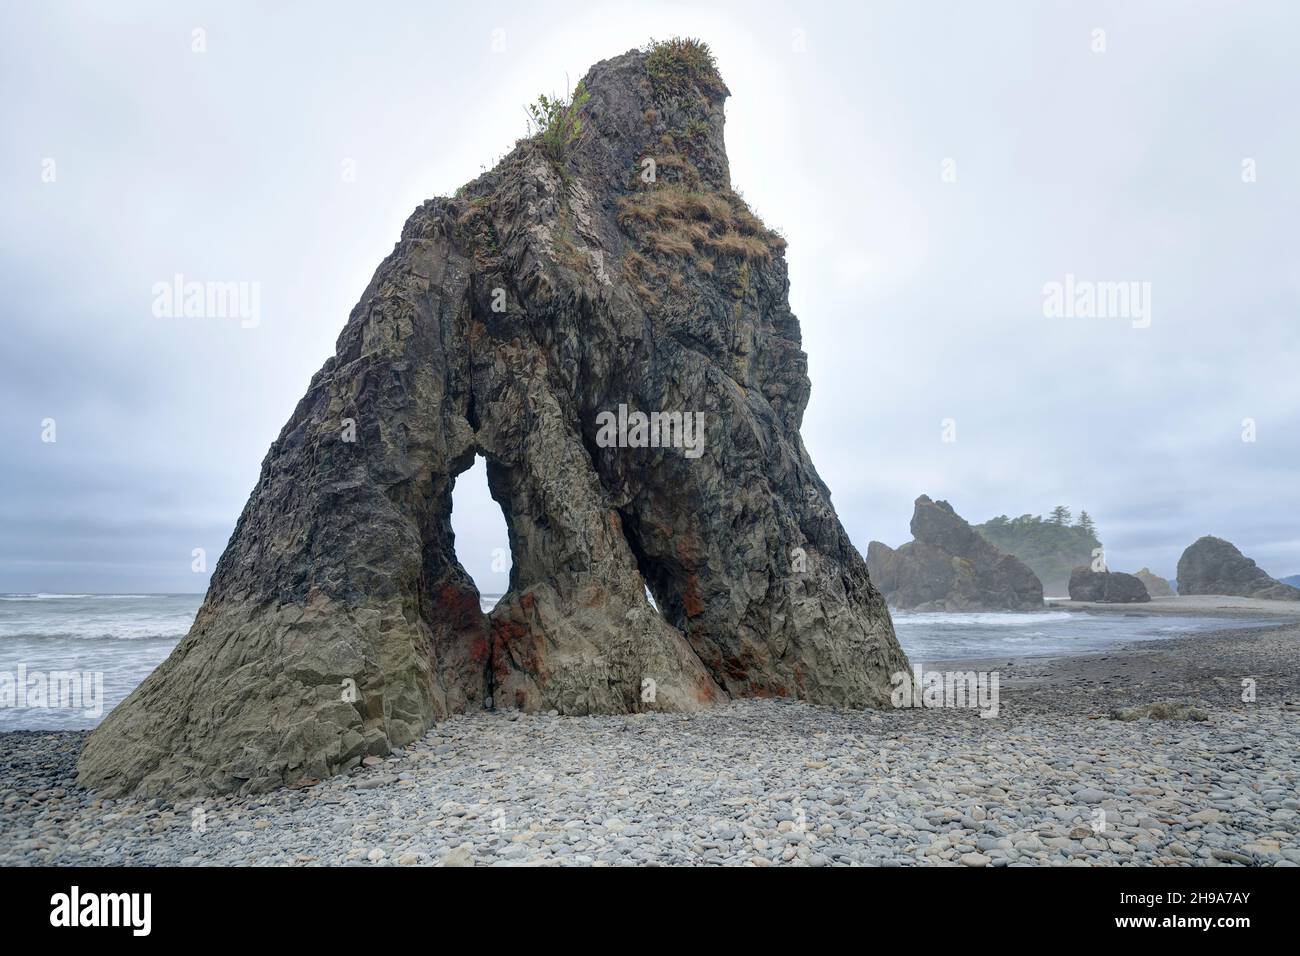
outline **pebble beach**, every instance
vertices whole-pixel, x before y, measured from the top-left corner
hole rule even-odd
[[[924,663],[927,669],[996,670],[1001,675],[998,716],[956,708],[844,711],[779,700],[741,701],[701,714],[576,717],[498,712],[454,717],[407,748],[340,777],[271,793],[174,804],[161,800],[107,800],[75,786],[75,763],[84,731],[19,731],[0,734],[0,865],[494,866],[515,865],[967,866],[1295,866],[1300,860],[1300,626],[1261,616],[1257,626],[1170,639],[1088,656]],[[1254,701],[1243,701],[1243,680],[1253,681]]]

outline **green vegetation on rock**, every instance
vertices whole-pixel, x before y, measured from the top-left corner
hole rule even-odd
[[[724,94],[726,88],[717,69],[715,58],[707,43],[693,38],[674,37],[664,41],[652,41],[644,48],[646,68],[657,93],[661,96],[674,97],[684,94],[694,86],[713,96]]]
[[[1092,565],[1094,549],[1101,547],[1093,521],[1086,511],[1081,511],[1078,522],[1071,524],[1071,512],[1064,506],[1058,506],[1049,517],[1025,515],[1012,519],[1002,515],[974,527],[983,538],[1002,551],[1014,555],[1030,568],[1043,583],[1044,593],[1049,596],[1063,596],[1067,593],[1071,571],[1076,567]]]
[[[580,112],[590,98],[590,94],[581,81],[568,99],[539,95],[536,102],[526,106],[530,128],[536,130],[535,135],[545,153],[554,161],[562,161],[568,148],[582,132],[582,122]]]

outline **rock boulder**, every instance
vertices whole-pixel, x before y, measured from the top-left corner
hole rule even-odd
[[[1073,570],[1069,581],[1068,592],[1071,600],[1101,603],[1135,603],[1148,602],[1152,599],[1141,579],[1135,575],[1121,572],[1096,572],[1087,567],[1080,567]]]

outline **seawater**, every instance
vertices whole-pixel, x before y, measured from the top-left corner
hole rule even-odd
[[[42,594],[0,594],[0,674],[16,675],[20,664],[30,672],[75,671],[103,673],[105,715],[147,676],[167,656],[191,626],[203,598],[197,594]],[[1023,656],[1058,656],[1097,652],[1126,643],[1158,640],[1179,635],[1261,623],[1253,620],[1111,612],[1099,614],[1047,610],[1035,613],[921,613],[893,611],[899,641],[914,663],[942,660],[1013,658]],[[84,729],[99,723],[78,708],[0,707],[0,729]],[[481,600],[485,612],[492,610],[501,595],[485,593]]]

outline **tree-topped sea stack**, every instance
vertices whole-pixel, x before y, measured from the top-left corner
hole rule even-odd
[[[1060,596],[1068,593],[1068,584],[1073,568],[1082,565],[1090,565],[1102,547],[1095,524],[1087,511],[1081,511],[1076,522],[1066,506],[1056,506],[1048,517],[1025,514],[1013,519],[1001,515],[973,527],[979,534],[1005,554],[1015,555],[1040,579],[1046,596]]]
[[[79,780],[104,791],[183,795],[265,789],[342,771],[417,737],[438,717],[487,705],[580,714],[699,709],[736,696],[786,696],[832,705],[877,706],[887,703],[892,673],[908,669],[882,599],[841,526],[798,434],[810,388],[797,320],[790,311],[783,245],[732,191],[723,139],[724,87],[705,46],[677,41],[626,54],[593,66],[571,104],[541,104],[541,131],[456,195],[417,208],[348,320],[337,345],[272,448],[191,631],[168,659],[88,738]],[[490,490],[506,516],[513,558],[509,592],[489,617],[453,550],[451,486],[478,453],[486,457]]]
[[[901,609],[928,611],[976,611],[1031,610],[1043,608],[1043,587],[1032,571],[1015,556],[1003,553],[978,534],[947,502],[922,495],[916,499],[910,526],[914,540],[894,549],[876,540],[869,543],[867,560],[874,585],[882,591],[891,606]]]

